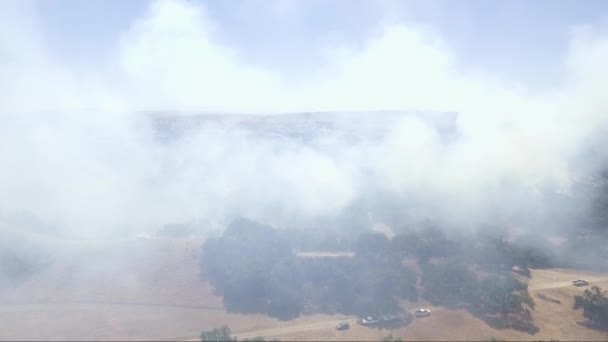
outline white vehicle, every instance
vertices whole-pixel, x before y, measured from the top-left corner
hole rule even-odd
[[[427,309],[422,309],[422,308],[415,311],[415,316],[419,318],[422,317],[430,316],[431,315],[431,311]]]
[[[589,285],[589,282],[586,280],[581,279],[577,280],[574,280],[573,283],[574,286],[585,286]]]
[[[380,322],[380,320],[374,317],[370,316],[367,317],[362,319],[361,319],[360,323],[363,325],[370,325],[375,324]]]

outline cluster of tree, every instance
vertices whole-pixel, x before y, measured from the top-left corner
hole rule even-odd
[[[395,337],[391,334],[390,334],[383,337],[382,337],[380,341],[385,342],[399,342],[403,341],[401,337]]]
[[[590,289],[586,289],[582,296],[575,296],[575,302],[573,308],[576,310],[583,309],[583,316],[589,319],[593,323],[600,327],[604,328],[608,328],[608,298],[605,291],[595,285]]]
[[[535,304],[532,298],[529,294],[527,285],[509,275],[491,275],[479,281],[473,292],[470,304],[474,310],[487,314],[500,314],[505,318],[510,314],[522,315],[527,318],[530,314],[530,310],[534,308]]]
[[[450,262],[452,263],[428,264],[423,266],[421,283],[424,288],[424,297],[434,304],[449,307],[457,307],[474,301],[476,286],[478,286],[478,281],[474,273],[464,264]]]
[[[203,331],[201,334],[201,342],[209,342],[214,341],[212,342],[225,341],[237,341],[237,339],[231,336],[231,331],[229,327],[225,325],[224,326],[210,330]]]
[[[608,234],[608,169],[605,169],[596,177],[595,182],[597,185],[597,191],[594,198],[592,208],[592,214],[594,226],[595,230],[600,231],[605,238]]]
[[[495,273],[497,272],[510,273],[515,266],[525,274],[529,276],[529,268],[544,268],[552,266],[552,258],[547,252],[548,248],[539,248],[524,238],[516,243],[510,242],[498,233],[485,235],[449,237],[441,230],[432,226],[418,232],[411,230],[393,237],[390,242],[390,248],[401,257],[416,258],[421,265],[427,264],[432,258],[447,260],[453,263],[459,263],[471,265],[475,264],[487,272]],[[493,227],[488,229],[494,231]]]
[[[13,253],[10,251],[0,251],[0,284],[4,283],[5,284],[15,285],[26,279],[37,270],[37,264],[33,262],[30,258],[21,254]]]
[[[444,264],[427,264],[423,269],[422,284],[425,290],[425,298],[438,305],[451,307],[458,306],[465,307],[475,312],[487,315],[500,314],[505,318],[510,314],[520,315],[526,318],[529,314],[529,310],[534,308],[534,301],[530,296],[526,285],[509,274],[491,274],[481,277],[476,276],[466,265],[455,263],[446,263]]]
[[[472,250],[472,254],[479,265],[483,267],[486,271],[497,271],[510,272],[515,267],[526,276],[530,275],[530,268],[546,268],[552,266],[552,262],[548,255],[540,249],[535,247],[515,244],[508,241],[502,237],[499,237],[482,244]]]
[[[487,321],[495,319],[497,314],[501,319],[501,324],[509,323],[513,328],[531,332],[538,330],[532,323],[531,311],[534,307],[534,301],[530,296],[526,284],[515,278],[511,271],[515,268],[529,275],[529,267],[545,267],[550,265],[548,257],[540,251],[528,246],[514,244],[499,236],[480,236],[468,238],[450,239],[438,230],[430,229],[419,233],[411,233],[395,236],[392,242],[398,242],[400,246],[395,248],[402,251],[408,247],[410,252],[405,254],[418,260],[421,268],[421,284],[424,289],[424,298],[430,302],[440,306],[465,308]]]
[[[233,222],[220,237],[207,240],[204,246],[201,265],[203,273],[218,292],[222,294],[225,306],[229,311],[247,313],[264,313],[284,319],[291,319],[303,312],[318,312],[366,315],[399,311],[399,299],[415,300],[419,297],[416,289],[417,273],[404,266],[404,259],[416,259],[421,266],[425,297],[432,302],[442,305],[463,306],[486,315],[499,314],[505,317],[512,313],[525,317],[534,306],[525,284],[515,279],[511,272],[514,266],[527,272],[529,267],[547,267],[551,264],[547,255],[529,245],[512,243],[499,236],[461,238],[450,238],[439,229],[431,227],[418,231],[407,231],[390,238],[380,233],[365,233],[349,240],[355,251],[354,257],[318,258],[299,258],[292,251],[303,247],[303,240],[312,249],[323,249],[327,240],[311,238],[306,232],[277,229],[248,220],[241,219]]]
[[[209,342],[230,341],[237,341],[237,338],[231,336],[231,331],[228,326],[224,325],[224,326],[210,330],[203,331],[201,334],[201,342]],[[249,342],[262,342],[267,341],[262,337],[255,337],[251,339],[246,338],[242,341]],[[279,339],[273,339],[274,342],[279,342]]]
[[[417,260],[421,268],[421,283],[424,289],[424,297],[431,302],[441,306],[463,307],[485,319],[498,315],[518,329],[532,332],[538,330],[532,323],[531,311],[534,307],[534,301],[530,296],[526,284],[516,279],[511,271],[515,268],[528,275],[530,267],[539,268],[551,266],[552,259],[543,249],[535,247],[525,239],[516,243],[509,242],[498,234],[488,234],[484,236],[462,237],[449,237],[439,229],[430,226],[420,231],[407,231],[390,239],[383,235],[375,234],[365,234],[360,237],[356,247],[357,255],[401,261],[408,258]]]
[[[44,267],[46,261],[42,253],[42,249],[38,246],[29,243],[23,238],[10,234],[6,234],[0,231],[0,286],[15,286],[24,281]]]
[[[608,270],[608,263],[603,262],[608,258],[608,168],[576,187],[573,195],[578,201],[571,207],[574,207],[570,224],[564,232],[567,238],[565,242],[560,249],[560,254],[564,256],[562,262],[563,266],[576,268],[581,267],[604,271]],[[573,225],[577,229],[570,229]]]
[[[595,180],[595,190],[590,217],[590,222],[586,229],[578,229],[575,236],[571,237],[568,241],[572,244],[570,246],[574,253],[570,253],[580,255],[582,265],[588,266],[590,260],[606,260],[608,257],[608,169],[604,169]],[[592,266],[599,269],[608,270],[608,264],[604,262],[600,262]]]
[[[299,258],[292,252],[294,243],[283,231],[243,219],[232,222],[221,237],[208,240],[203,247],[202,270],[205,276],[223,297],[224,304],[229,311],[248,313],[264,313],[283,319],[291,319],[306,311],[365,315],[399,311],[399,298],[416,300],[416,274],[403,266],[400,258],[393,258],[391,253],[385,253],[382,246],[387,240],[379,235],[361,236],[355,258]],[[379,241],[377,245],[366,247],[369,241]]]

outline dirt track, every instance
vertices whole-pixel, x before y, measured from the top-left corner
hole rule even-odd
[[[7,305],[0,305],[0,311],[24,311],[31,310],[58,311],[76,308],[85,309],[102,309],[115,308],[135,310],[144,310],[153,307],[162,308],[217,311],[223,311],[223,307],[215,307],[196,305],[177,305],[161,304],[118,302],[109,302],[105,303],[95,302],[72,302],[68,303],[50,303],[46,304],[36,303],[30,303]],[[240,339],[251,338],[259,336],[266,337],[326,329],[332,329],[341,322],[347,322],[351,324],[356,324],[356,319],[345,317],[344,319],[332,320],[325,320],[321,322],[309,323],[305,323],[284,327],[245,331],[232,334]],[[529,291],[535,291],[565,287],[572,287],[572,281],[558,281],[534,285],[529,287]],[[586,279],[591,283],[608,281],[608,276],[606,277],[591,277]],[[198,341],[197,337],[186,338],[189,341]],[[434,314],[442,308],[433,309]]]
[[[345,319],[341,320],[335,320],[316,323],[301,324],[287,327],[270,329],[263,329],[232,334],[240,339],[259,337],[271,337],[281,335],[332,328],[341,322],[349,322],[351,325],[356,323],[356,319]],[[572,281],[557,281],[534,285],[529,287],[529,292],[549,289],[553,289],[565,287],[572,287]],[[590,283],[590,287],[594,283],[608,281],[608,276],[604,277],[588,277],[586,278]],[[436,308],[432,311],[435,313],[445,310],[444,308]],[[187,341],[197,341],[199,338],[191,338]]]
[[[529,287],[529,291],[536,291],[540,290],[557,288],[573,286],[571,281],[561,281],[557,282],[554,282],[541,284]],[[608,276],[606,277],[601,277],[587,278],[587,279],[592,287],[593,283],[599,282],[608,281]]]
[[[62,311],[76,309],[99,310],[105,309],[138,310],[149,310],[150,308],[167,309],[175,309],[205,311],[223,312],[224,308],[217,306],[191,305],[179,305],[156,303],[118,302],[73,301],[75,302],[50,303],[22,303],[0,304],[0,312],[10,312],[14,313],[18,312],[37,311]],[[241,331],[235,331],[233,335],[240,339],[251,338],[260,336],[265,338],[332,329],[341,322],[349,322],[351,325],[356,324],[356,319],[351,317],[345,317],[340,319],[326,319],[316,322],[303,322],[292,325],[273,328],[263,328]],[[573,286],[571,281],[555,281],[534,285],[529,287],[529,291],[536,291],[548,289],[554,289]],[[200,338],[196,335],[166,338],[173,340],[181,340],[196,341]],[[603,277],[585,277],[593,285],[594,283],[608,281],[608,276]],[[438,313],[446,309],[441,308],[434,308],[433,312]]]
[[[242,333],[237,333],[233,335],[239,339],[252,338],[259,336],[271,336],[315,330],[322,329],[331,328],[335,328],[335,326],[342,322],[347,322],[352,325],[352,324],[356,324],[356,319],[350,319],[327,321],[317,323],[297,325],[283,328],[268,329]]]

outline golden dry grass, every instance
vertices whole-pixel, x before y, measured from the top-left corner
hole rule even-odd
[[[582,312],[572,310],[573,296],[585,290],[569,285],[573,279],[585,278],[596,284],[608,288],[608,275],[582,271],[561,269],[533,270],[529,284],[532,291],[560,300],[561,304],[535,298],[536,309],[533,313],[534,320],[540,331],[534,335],[512,330],[497,330],[465,311],[433,307],[423,301],[403,304],[410,312],[421,306],[432,309],[432,316],[415,320],[408,326],[395,329],[381,329],[364,327],[353,323],[356,318],[337,315],[307,315],[291,321],[281,321],[262,315],[248,315],[228,314],[223,309],[221,297],[214,294],[210,286],[199,278],[198,269],[201,240],[144,239],[131,241],[95,242],[67,244],[52,267],[17,288],[0,290],[0,340],[179,340],[196,339],[200,331],[227,324],[236,336],[243,338],[261,336],[286,340],[377,340],[389,334],[408,340],[487,340],[493,337],[504,340],[608,340],[608,333],[590,329],[578,323],[583,322]],[[351,330],[337,331],[334,326],[342,321],[351,321]]]

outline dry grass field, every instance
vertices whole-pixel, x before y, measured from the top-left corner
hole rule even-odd
[[[355,318],[336,315],[309,315],[290,321],[281,321],[262,315],[242,315],[225,313],[221,297],[214,294],[210,286],[199,278],[198,264],[202,240],[141,239],[118,241],[65,243],[62,254],[48,256],[54,261],[51,267],[18,287],[0,291],[0,340],[195,340],[201,331],[226,324],[231,327],[233,334],[240,338],[260,336],[285,340],[377,340],[389,334],[408,340],[487,340],[493,338],[505,340],[608,340],[608,333],[591,329],[585,326],[581,311],[572,311],[573,295],[585,290],[571,285],[573,279],[584,278],[595,284],[608,288],[608,275],[565,269],[533,270],[529,285],[536,304],[533,318],[540,331],[534,335],[509,329],[497,330],[465,311],[433,307],[423,302],[403,304],[410,310],[425,306],[433,310],[430,317],[416,319],[407,326],[395,329],[368,328],[355,324]],[[351,330],[337,331],[334,326],[343,321],[351,322]],[[560,300],[560,304],[536,297],[539,293],[555,300]]]

